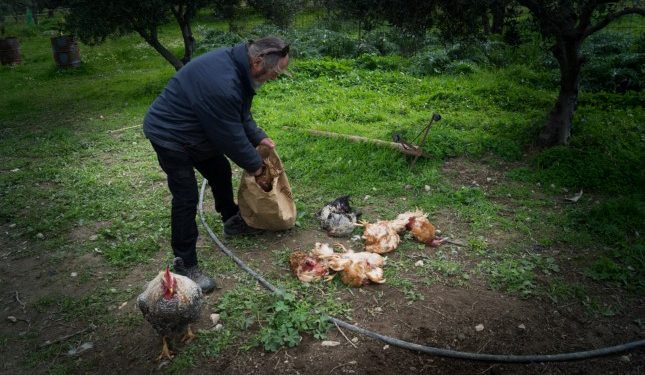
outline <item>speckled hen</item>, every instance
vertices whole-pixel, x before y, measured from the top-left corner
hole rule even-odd
[[[188,342],[195,338],[190,325],[199,319],[203,301],[201,288],[193,281],[187,277],[175,274],[168,269],[161,271],[153,280],[148,283],[145,291],[138,296],[137,303],[145,318],[162,338],[163,346],[162,351],[157,360],[164,358],[172,359],[173,355],[168,346],[168,339],[183,334],[182,341]]]

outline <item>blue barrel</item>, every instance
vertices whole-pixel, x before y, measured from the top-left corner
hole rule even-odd
[[[80,67],[81,63],[78,45],[74,36],[58,36],[51,38],[51,41],[54,59],[58,67],[63,68]]]
[[[0,38],[0,62],[2,65],[19,64],[21,63],[21,58],[19,40],[15,37],[7,37],[5,38]]]

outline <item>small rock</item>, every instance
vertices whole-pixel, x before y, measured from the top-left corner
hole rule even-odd
[[[41,240],[45,238],[45,236],[41,233],[37,233],[36,236],[36,238]]]
[[[11,172],[17,172],[21,170],[18,168],[14,168],[16,169],[12,169]]]
[[[484,330],[484,325],[482,324],[477,324],[479,325],[475,326],[476,331],[479,332],[480,332]]]
[[[408,190],[412,189],[412,185],[407,184],[403,187],[407,190]]]
[[[425,263],[421,260],[420,260],[416,262],[415,265],[417,267],[422,267],[424,264]]]
[[[487,182],[491,182],[492,180],[492,178],[488,177],[486,178]]]
[[[9,321],[12,323],[16,323],[17,322],[17,318],[14,316],[8,316],[7,319]]]
[[[334,347],[340,345],[340,342],[336,341],[324,341],[320,344],[323,346],[330,347]]]
[[[96,241],[98,238],[98,234],[97,236],[96,234],[89,237],[90,241]]]
[[[354,343],[357,343],[359,341],[358,337],[353,337],[351,341]]]
[[[373,191],[377,191],[377,188],[373,187],[372,188]]]
[[[117,308],[120,310],[124,308],[127,304],[127,300],[126,302],[124,302]]]
[[[220,323],[219,323],[215,325],[214,330],[217,331],[221,331],[223,329],[223,325]]]
[[[364,200],[368,200],[370,197],[370,195],[365,195]]]
[[[621,361],[625,362],[629,362],[631,361],[630,356],[631,355],[622,355],[620,358]]]
[[[374,307],[374,311],[377,312],[382,312],[383,308],[382,310],[382,307],[378,306],[375,308]]]
[[[425,185],[424,188],[425,191],[427,192],[431,191],[429,190],[431,189],[429,185]]]
[[[76,272],[71,272],[70,276],[73,277],[77,277],[78,275],[78,273]]]
[[[404,201],[405,201],[408,199],[405,197],[400,198]]]
[[[15,225],[17,224],[13,223],[9,225],[9,228],[14,228],[17,226]]]
[[[111,288],[108,290],[112,293],[117,293],[117,289],[115,288]]]
[[[210,314],[210,318],[212,322],[213,325],[215,325],[219,322],[220,318],[220,314],[215,313],[211,313],[213,314]]]
[[[520,324],[519,326],[518,324],[518,328],[522,330],[525,330],[526,328],[524,324]]]
[[[385,350],[389,349],[390,346],[386,344],[385,346],[384,344],[383,350]]]
[[[458,336],[457,336],[459,340],[464,340],[466,338],[465,334],[461,333],[459,333]]]

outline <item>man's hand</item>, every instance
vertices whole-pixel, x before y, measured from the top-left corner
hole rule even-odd
[[[275,144],[273,140],[270,138],[263,138],[259,143],[260,145],[264,145],[272,149],[275,148]]]

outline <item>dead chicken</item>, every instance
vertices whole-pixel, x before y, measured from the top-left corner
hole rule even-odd
[[[367,252],[355,252],[350,249],[346,249],[342,244],[335,244],[345,252],[341,253],[334,253],[326,258],[331,269],[335,271],[340,271],[341,281],[348,286],[357,287],[368,284],[370,281],[376,283],[385,283],[382,266],[385,264],[385,258],[378,254]]]
[[[189,324],[196,322],[199,318],[203,302],[201,288],[193,281],[187,277],[172,273],[167,266],[166,271],[161,271],[153,280],[148,283],[145,291],[138,296],[137,303],[145,318],[162,337],[163,345],[162,351],[157,360],[164,358],[172,359],[173,355],[169,349],[167,340],[174,336],[183,334],[182,341],[187,342],[195,338]]]
[[[405,228],[419,241],[433,247],[436,247],[442,244],[445,240],[436,236],[436,230],[433,224],[430,223],[425,213],[419,210],[399,214],[395,222],[400,223],[405,222]]]
[[[322,229],[326,230],[329,236],[336,237],[343,237],[351,235],[355,227],[356,221],[361,214],[350,207],[349,200],[349,195],[345,196],[342,196],[324,206],[316,215],[321,224]]]
[[[273,181],[284,172],[272,162],[271,158],[267,157],[268,158],[263,159],[263,166],[262,173],[254,178],[256,182],[265,192],[271,191],[273,187]]]
[[[320,280],[324,277],[329,275],[329,270],[327,266],[327,262],[320,258],[314,255],[309,255],[301,251],[296,251],[290,255],[289,262],[291,271],[303,282],[307,283]]]
[[[364,233],[362,237],[365,241],[365,247],[366,251],[381,254],[390,252],[396,249],[400,242],[400,238],[397,231],[398,227],[394,221],[378,221],[375,223],[370,223],[363,221],[359,226],[364,226]]]

